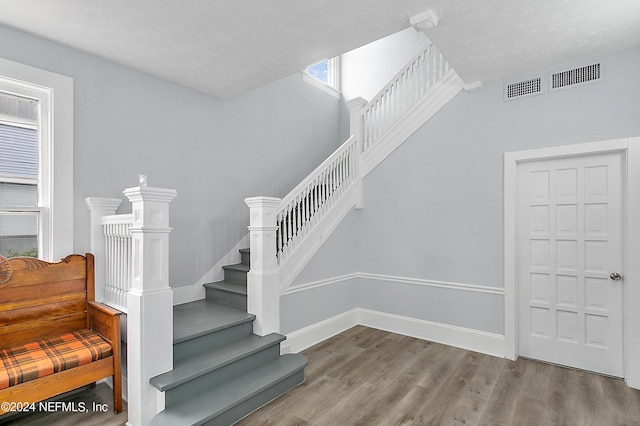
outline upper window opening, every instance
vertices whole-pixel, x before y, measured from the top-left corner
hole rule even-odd
[[[322,61],[307,68],[306,73],[310,76],[337,91],[340,91],[339,83],[340,79],[339,72],[339,57],[329,59]]]
[[[329,68],[328,64],[329,60],[326,60],[311,66],[306,71],[313,77],[325,83],[325,84],[329,84],[329,74],[328,70]]]

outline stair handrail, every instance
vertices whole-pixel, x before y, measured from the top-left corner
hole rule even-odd
[[[459,77],[430,42],[423,45],[419,50],[382,90],[369,102],[361,98],[348,100],[350,131],[353,135],[282,199],[262,196],[250,197],[244,200],[250,211],[249,234],[251,253],[251,267],[247,277],[247,311],[255,315],[254,334],[263,335],[280,330],[280,297],[328,236],[352,208],[361,209],[364,205],[362,188],[364,176],[414,131],[396,131],[402,117],[407,116],[409,129],[423,124],[411,114],[425,112],[431,116],[461,89]],[[430,94],[434,95],[434,104],[429,103]]]
[[[276,221],[278,228],[276,236],[276,256],[279,264],[283,263],[291,254],[302,240],[322,218],[339,197],[359,178],[358,173],[359,150],[357,149],[357,138],[353,136],[346,141],[281,200],[276,211]]]
[[[392,125],[424,96],[426,92],[443,78],[450,68],[449,64],[431,42],[427,41],[421,46],[419,50],[369,102],[362,110],[363,130],[362,141],[362,150],[366,152],[382,135]]]

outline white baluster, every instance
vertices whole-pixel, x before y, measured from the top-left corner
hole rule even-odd
[[[297,197],[296,206],[296,210],[298,233],[300,233],[302,229],[302,225],[303,225],[301,208],[302,206],[302,199],[299,195],[299,197]]]

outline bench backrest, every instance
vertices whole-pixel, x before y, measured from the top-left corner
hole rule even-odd
[[[7,348],[58,335],[75,330],[90,327],[87,311],[87,302],[95,299],[94,286],[94,257],[89,253],[85,256],[72,254],[56,264],[24,257],[8,259],[0,256],[0,348]]]

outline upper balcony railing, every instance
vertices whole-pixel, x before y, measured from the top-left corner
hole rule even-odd
[[[372,147],[397,120],[408,112],[416,103],[424,97],[428,90],[440,81],[450,69],[449,64],[431,43],[428,42],[421,47],[417,53],[364,108],[362,112],[363,122],[362,148],[364,152]]]

